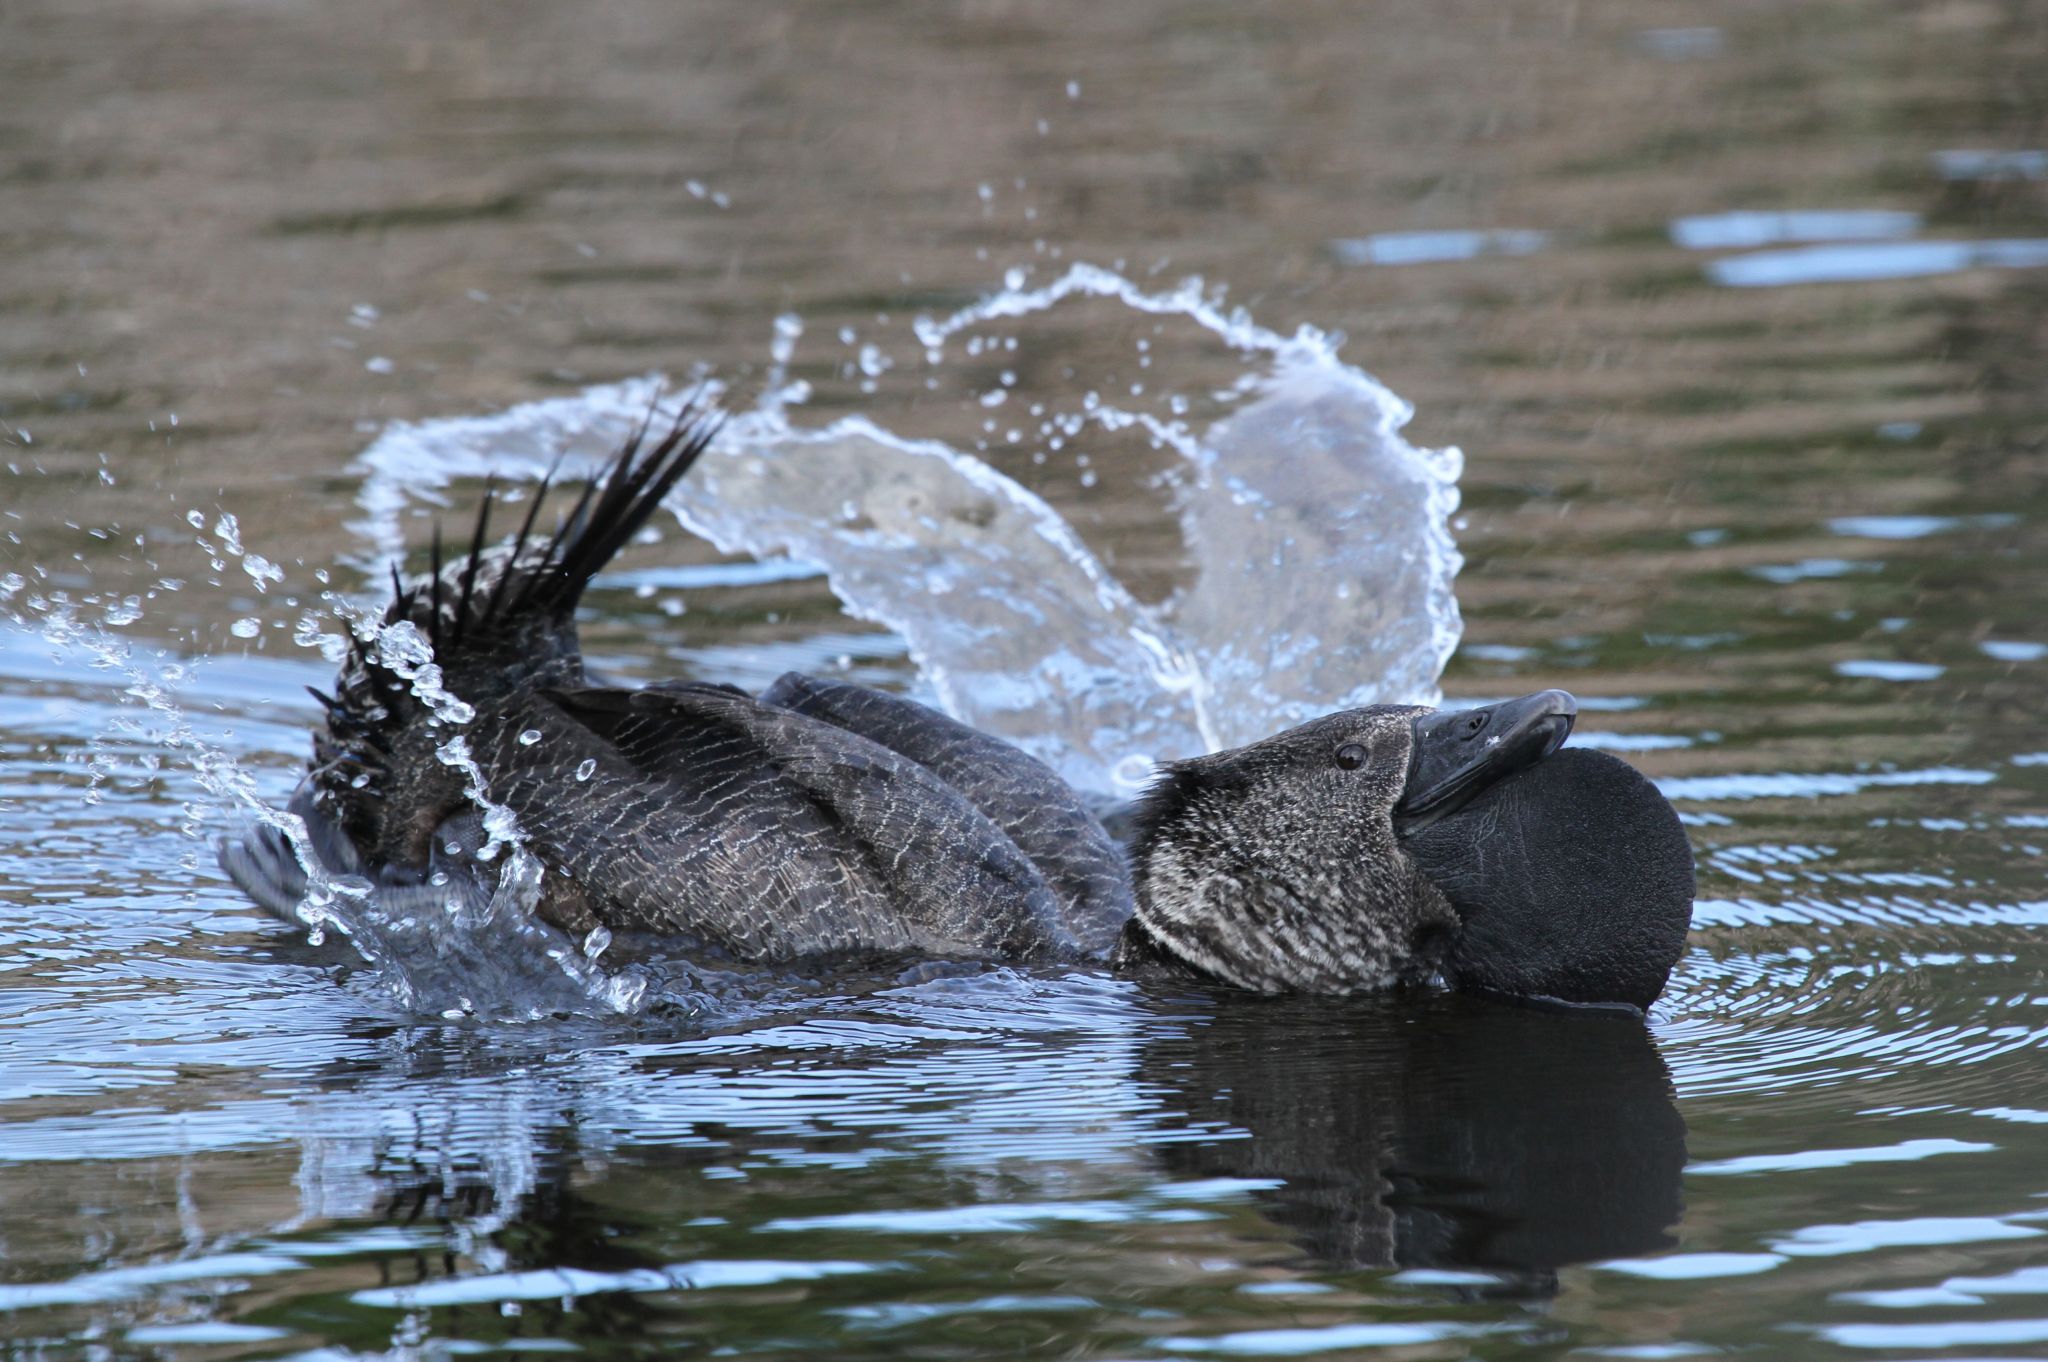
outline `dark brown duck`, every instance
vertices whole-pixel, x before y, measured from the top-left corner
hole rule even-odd
[[[1576,707],[1562,691],[1457,713],[1384,705],[1335,713],[1244,748],[1168,765],[1135,810],[1127,849],[1049,768],[1011,746],[904,698],[791,673],[756,698],[727,687],[679,682],[628,690],[596,684],[584,671],[573,616],[586,585],[644,524],[708,445],[716,422],[690,411],[661,440],[634,439],[548,536],[534,534],[544,484],[509,543],[490,545],[488,494],[469,548],[418,579],[397,578],[384,625],[412,624],[431,645],[443,687],[474,713],[457,726],[370,642],[354,644],[293,802],[325,875],[362,879],[392,908],[490,896],[504,861],[476,854],[488,839],[463,774],[436,755],[459,732],[493,802],[513,814],[540,873],[538,916],[573,935],[601,927],[666,939],[677,948],[757,963],[858,955],[1110,961],[1123,968],[1179,967],[1254,991],[1350,992],[1439,977],[1456,986],[1572,1001],[1649,1005],[1681,951],[1694,890],[1691,854],[1674,812],[1634,769],[1596,752],[1560,751]],[[268,828],[222,848],[223,866],[258,901],[289,920],[309,877],[283,836]]]

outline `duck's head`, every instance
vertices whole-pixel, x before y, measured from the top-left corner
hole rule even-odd
[[[1129,932],[1138,947],[1257,992],[1347,992],[1440,974],[1455,986],[1580,1003],[1650,1004],[1681,951],[1693,895],[1692,857],[1676,814],[1645,778],[1621,761],[1582,748],[1559,753],[1577,709],[1563,691],[1546,692],[1462,712],[1378,705],[1332,714],[1246,747],[1168,765],[1136,809],[1132,855],[1138,909]]]

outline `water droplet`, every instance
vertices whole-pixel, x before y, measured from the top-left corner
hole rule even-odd
[[[1111,771],[1111,777],[1121,789],[1140,789],[1151,781],[1155,768],[1153,760],[1147,756],[1134,754],[1125,757],[1118,762]]]
[[[247,639],[257,637],[260,631],[261,625],[260,621],[254,617],[244,617],[233,622],[230,627],[230,632],[237,637]]]
[[[531,746],[539,742],[542,736],[541,732],[536,729],[528,729],[521,732],[518,737],[519,744],[523,746]]]
[[[612,933],[603,924],[592,928],[583,941],[582,949],[585,957],[594,960],[602,954],[612,941]]]
[[[595,773],[597,764],[594,758],[587,758],[576,768],[575,779],[579,782],[587,782]]]
[[[801,318],[791,312],[777,316],[774,320],[774,335],[770,350],[771,358],[776,366],[786,366],[793,356],[796,343],[803,333],[803,324]]]

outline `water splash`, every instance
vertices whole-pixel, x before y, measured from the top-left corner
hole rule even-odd
[[[122,602],[106,608],[100,621],[84,617],[83,606],[61,591],[33,594],[23,601],[27,614],[9,617],[15,627],[35,630],[58,654],[79,657],[92,671],[116,673],[124,683],[120,694],[147,718],[120,717],[84,747],[78,756],[89,776],[88,802],[97,802],[103,785],[124,775],[155,776],[166,755],[188,767],[211,804],[191,800],[183,806],[180,831],[197,841],[213,818],[224,811],[244,827],[265,826],[282,837],[307,874],[307,891],[296,912],[316,943],[330,927],[354,937],[351,915],[336,911],[336,903],[349,892],[325,873],[313,852],[305,824],[297,814],[273,808],[261,794],[256,777],[221,745],[198,732],[176,697],[176,688],[189,677],[189,669],[166,656],[152,653],[112,632],[140,615]],[[376,966],[386,962],[373,939],[356,942],[365,959]],[[135,770],[126,770],[117,743],[134,741],[142,749],[133,759]]]
[[[309,894],[325,917],[342,919],[353,940],[375,942],[371,958],[393,975],[393,984],[411,1007],[452,1018],[467,1015],[531,1018],[590,1009],[624,1015],[639,1011],[648,998],[648,977],[631,965],[612,972],[597,965],[595,955],[537,917],[545,867],[530,851],[514,811],[491,798],[486,777],[462,731],[475,717],[475,708],[448,691],[428,638],[410,619],[385,623],[381,614],[329,593],[327,601],[371,659],[402,679],[448,735],[436,748],[436,758],[461,774],[484,841],[468,853],[483,867],[504,860],[486,894],[437,874],[429,883],[439,896],[439,915],[410,895],[377,892],[361,882],[333,880],[353,901],[344,915],[320,900],[327,877],[303,841],[293,843],[301,866],[308,871]]]
[[[1124,796],[1148,780],[1154,763],[1252,740],[1331,708],[1380,700],[1430,702],[1459,630],[1451,582],[1460,562],[1445,525],[1457,503],[1458,452],[1417,450],[1398,436],[1412,411],[1377,381],[1338,360],[1334,339],[1310,327],[1284,337],[1220,306],[1195,279],[1155,295],[1110,272],[1082,265],[1033,292],[1014,274],[1005,290],[951,317],[913,324],[931,365],[966,328],[1041,313],[1077,296],[1111,300],[1139,314],[1183,318],[1246,359],[1223,419],[1198,432],[1176,398],[1165,415],[1089,400],[1041,427],[1050,444],[1084,429],[1138,430],[1177,460],[1168,475],[1192,573],[1184,590],[1157,606],[1137,599],[1049,503],[978,458],[935,440],[910,438],[859,417],[801,430],[788,414],[809,392],[786,375],[803,330],[797,317],[777,318],[767,395],[735,419],[669,504],[684,525],[726,550],[820,565],[851,613],[896,630],[944,708],[1037,754],[1083,791]],[[153,664],[108,632],[139,613],[123,600],[91,624],[58,592],[27,599],[48,641],[126,675],[127,693],[157,720],[141,744],[188,760],[213,805],[188,807],[185,831],[196,838],[225,811],[242,829],[281,836],[305,876],[296,914],[314,940],[341,933],[403,1008],[446,1016],[535,1017],[563,1012],[634,1013],[658,998],[693,1006],[708,986],[686,968],[621,964],[607,936],[574,941],[537,918],[542,873],[511,810],[495,802],[464,732],[475,711],[449,690],[428,640],[415,625],[328,589],[292,628],[293,642],[337,666],[354,646],[402,679],[442,731],[437,758],[461,774],[473,811],[459,831],[482,877],[437,876],[425,886],[374,886],[355,864],[323,863],[303,819],[267,805],[252,774],[194,732],[175,699],[170,659]],[[402,513],[462,477],[537,478],[560,459],[595,472],[663,392],[652,377],[490,415],[391,428],[362,454],[363,566],[380,568],[403,551]],[[217,583],[233,559],[260,593],[284,582],[284,571],[248,548],[233,514],[187,515]],[[229,629],[244,638],[264,625],[252,616]]]
[[[378,987],[405,1011],[522,1020],[566,1013],[632,1014],[649,1001],[649,978],[635,967],[605,970],[591,952],[536,917],[542,866],[526,849],[511,812],[489,801],[482,775],[458,732],[443,746],[442,759],[466,773],[486,836],[485,862],[505,853],[495,886],[485,895],[449,892],[437,912],[422,912],[417,898],[390,900],[349,868],[323,865],[305,821],[298,813],[272,806],[257,775],[228,748],[233,735],[200,731],[178,695],[192,668],[114,632],[137,615],[125,602],[80,601],[56,590],[28,594],[8,622],[39,637],[58,657],[75,658],[92,672],[113,674],[127,709],[73,757],[86,772],[88,803],[113,781],[156,778],[168,762],[188,770],[203,795],[182,805],[179,831],[200,845],[225,821],[238,839],[267,832],[282,839],[305,881],[293,912],[315,946],[337,933],[372,970]],[[356,604],[329,596],[330,605],[451,727],[467,722],[469,706],[445,692],[425,642],[407,622],[388,626]],[[335,660],[347,640],[320,632],[311,614],[300,622],[297,640]]]
[[[1372,702],[1435,703],[1439,673],[1460,637],[1453,581],[1461,562],[1446,526],[1458,503],[1459,451],[1417,449],[1399,436],[1413,409],[1370,376],[1339,360],[1335,339],[1311,326],[1283,336],[1221,306],[1195,278],[1158,294],[1100,267],[1080,265],[1036,291],[1014,276],[1004,290],[945,319],[917,318],[913,331],[934,366],[967,328],[1044,312],[1074,298],[1107,299],[1140,314],[1184,319],[1248,359],[1229,416],[1200,432],[1181,419],[1092,400],[1057,429],[1138,430],[1179,459],[1170,476],[1194,582],[1159,606],[1138,601],[1049,503],[976,457],[934,440],[910,438],[856,416],[811,431],[792,426],[786,411],[802,387],[778,382],[757,408],[739,415],[669,503],[686,526],[729,552],[786,556],[821,565],[849,612],[900,633],[926,682],[948,713],[1029,749],[1083,791],[1124,796],[1147,781],[1154,763],[1243,743],[1331,709]],[[594,467],[644,418],[661,385],[650,377],[476,417],[391,427],[360,456],[366,568],[402,550],[401,514],[416,496],[438,501],[452,479],[536,477],[559,457]],[[776,375],[784,374],[801,329],[782,318],[776,327]]]

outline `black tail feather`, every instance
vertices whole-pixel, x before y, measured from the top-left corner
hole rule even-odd
[[[499,566],[480,587],[480,577],[494,551],[488,540],[496,480],[488,480],[467,551],[459,561],[451,630],[443,637],[445,564],[439,524],[435,528],[427,614],[437,652],[460,653],[474,630],[484,647],[513,622],[537,619],[566,620],[590,582],[645,524],[709,445],[723,417],[693,400],[685,404],[664,436],[646,452],[647,421],[630,436],[603,475],[586,483],[565,518],[537,549],[534,530],[544,500],[556,485],[557,468],[542,478]],[[396,586],[392,619],[406,617],[417,600],[418,589]]]
[[[642,458],[646,426],[629,439],[601,482],[587,483],[565,523],[550,540],[536,568],[515,574],[521,579],[509,595],[495,590],[479,623],[498,619],[500,606],[515,616],[539,611],[560,619],[573,610],[588,584],[645,524],[709,445],[722,418],[692,402],[685,405],[665,436]],[[525,543],[537,501],[520,533]]]
[[[535,491],[510,550],[510,561],[516,564],[523,556],[539,510],[551,487],[556,470],[552,469],[542,479]],[[484,610],[484,614],[487,619],[496,617],[507,584],[514,574],[506,571],[498,576]]]
[[[454,641],[458,648],[466,637],[471,603],[476,577],[483,560],[483,550],[488,537],[489,520],[495,492],[495,476],[487,476],[471,543],[460,578],[460,596],[454,618]]]

